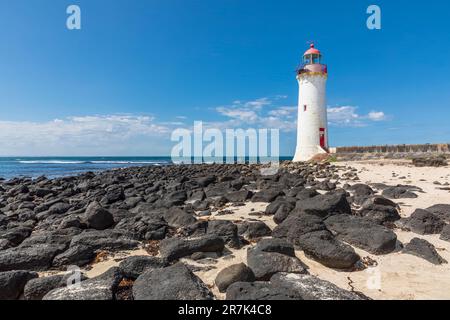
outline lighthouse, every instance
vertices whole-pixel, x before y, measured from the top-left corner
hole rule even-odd
[[[328,134],[327,121],[326,98],[326,84],[328,75],[327,66],[322,63],[322,54],[312,43],[309,49],[304,53],[302,64],[297,71],[297,79],[299,87],[297,135],[297,145],[295,155],[293,160],[294,162],[311,160],[315,155],[319,154],[328,153]]]

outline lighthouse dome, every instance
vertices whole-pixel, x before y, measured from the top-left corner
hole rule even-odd
[[[322,53],[317,49],[315,48],[314,44],[311,44],[309,49],[304,53],[304,56],[314,54],[320,55]]]

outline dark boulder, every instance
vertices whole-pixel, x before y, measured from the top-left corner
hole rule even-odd
[[[264,282],[258,281],[256,282],[237,282],[232,284],[227,288],[226,295],[226,300],[246,300],[250,301],[263,300],[303,300],[296,292],[287,292],[284,288],[278,287],[273,286],[270,282]]]
[[[381,196],[376,195],[378,196],[372,196],[368,198],[362,203],[361,208],[364,209],[370,208],[374,206],[380,205],[381,206],[389,206],[395,208],[399,206],[394,202],[391,200]]]
[[[347,200],[345,191],[341,190],[336,192],[328,193],[323,195],[319,195],[312,198],[308,198],[297,202],[295,210],[314,215],[321,217],[325,217],[332,214],[351,214],[351,208]]]
[[[346,189],[349,190],[356,196],[369,196],[373,194],[375,194],[374,193],[373,189],[369,186],[368,185],[359,183],[360,184],[355,184],[351,186],[350,186]]]
[[[252,270],[247,266],[243,263],[232,265],[220,271],[216,277],[215,283],[220,292],[225,292],[230,285],[236,282],[251,282],[255,281],[255,276]]]
[[[104,273],[96,277],[83,281],[79,283],[60,288],[55,289],[46,294],[43,298],[43,300],[84,300],[82,301],[91,300],[114,300],[116,292],[120,283],[123,279],[123,275],[121,269],[117,267],[113,267]]]
[[[253,192],[246,190],[238,190],[240,191],[236,191],[229,193],[228,193],[225,195],[226,199],[230,202],[244,202],[251,198],[253,196]]]
[[[438,265],[448,262],[440,256],[437,252],[434,246],[426,240],[417,238],[413,238],[404,248],[402,252],[407,254],[411,254],[424,259],[428,261],[433,264]]]
[[[446,225],[443,229],[441,234],[440,237],[441,240],[448,241],[450,242],[450,225]]]
[[[210,184],[215,182],[216,181],[216,177],[214,176],[204,176],[206,177],[201,177],[194,180],[198,183],[198,185],[202,187],[206,187],[210,185]]]
[[[177,207],[173,207],[173,208],[168,209],[164,215],[164,219],[168,224],[169,226],[177,228],[184,227],[193,224],[197,222],[197,219],[192,215]]]
[[[239,225],[238,226],[238,234],[248,240],[258,239],[259,238],[263,237],[270,236],[272,232],[270,228],[262,221],[253,221],[251,222],[245,222]]]
[[[135,300],[209,300],[213,299],[213,295],[205,284],[196,276],[182,263],[178,263],[172,266],[160,269],[152,270],[148,270],[138,277],[133,286],[133,296]]]
[[[127,218],[122,219],[115,227],[116,230],[126,230],[136,235],[138,239],[143,240],[159,240],[164,239],[168,228],[167,222],[162,218],[162,212],[160,216],[157,214],[153,215],[151,214],[143,213],[137,215],[133,217]]]
[[[9,271],[5,272],[0,272],[0,300],[17,300],[22,293],[25,286],[30,280],[38,277],[38,274],[34,272],[24,271]]]
[[[176,206],[183,205],[184,203],[187,199],[187,195],[186,191],[182,190],[178,191],[175,191],[168,194],[164,197],[163,203],[162,203],[164,207],[169,208]]]
[[[70,244],[71,247],[77,245],[83,245],[91,247],[94,250],[108,250],[112,251],[117,250],[130,250],[135,248],[139,246],[139,242],[136,239],[136,235],[127,231],[123,230],[115,229],[109,229],[107,230],[87,230],[73,237]]]
[[[54,191],[50,189],[42,188],[36,188],[33,193],[36,197],[40,198],[44,198],[46,196],[50,194],[54,194]]]
[[[305,188],[296,193],[296,198],[299,200],[303,200],[315,197],[316,196],[321,194],[316,190],[311,188]]]
[[[335,233],[339,239],[373,254],[386,254],[395,250],[397,241],[397,237],[395,233],[389,229],[364,218],[347,215],[334,215],[325,220],[326,227]]]
[[[238,234],[238,227],[233,222],[226,220],[213,220],[208,222],[207,231],[207,235],[217,236],[221,237],[225,242],[228,245],[233,248],[240,248],[241,244]]]
[[[100,205],[98,202],[92,202],[87,208],[85,214],[85,219],[89,227],[95,229],[99,230],[103,230],[109,228],[114,225],[114,219],[111,213]]]
[[[378,224],[386,224],[397,221],[401,218],[396,207],[385,205],[369,204],[361,206],[363,208],[358,211],[358,215],[359,215]]]
[[[295,257],[295,250],[292,244],[282,239],[270,238],[268,239],[263,239],[253,248],[254,252],[274,252],[293,257]]]
[[[266,207],[265,214],[268,215],[274,215],[279,211],[281,207],[285,207],[284,208],[283,210],[287,212],[287,215],[295,206],[295,201],[290,201],[284,197],[279,197],[278,199],[272,202]]]
[[[43,271],[49,269],[55,256],[64,250],[64,247],[56,245],[46,244],[33,245],[35,246],[25,247],[21,246],[0,251],[0,271],[21,270]]]
[[[29,281],[26,285],[24,289],[24,296],[25,300],[41,300],[49,292],[57,288],[63,287],[65,284],[63,280],[65,275],[53,275],[55,276],[42,277],[33,279]]]
[[[382,195],[388,198],[392,199],[413,198],[417,198],[418,196],[408,188],[407,187],[399,186],[393,186],[387,188],[383,190]]]
[[[53,266],[59,267],[72,264],[80,266],[84,265],[92,261],[96,257],[96,252],[100,250],[105,251],[130,250],[139,246],[139,242],[134,239],[133,235],[121,230],[112,230],[111,229],[102,231],[96,230],[87,230],[73,237],[71,241],[70,246],[67,250],[55,257],[53,261]]]
[[[22,242],[21,247],[28,247],[43,244],[49,244],[66,248],[69,244],[73,236],[74,236],[81,232],[80,230],[66,229],[67,230],[47,231],[37,231],[33,232],[31,236],[26,239]]]
[[[283,194],[280,190],[276,189],[265,189],[267,190],[262,190],[254,194],[252,198],[251,199],[252,202],[269,202],[269,203],[275,200],[275,199]]]
[[[410,217],[406,219],[405,227],[414,232],[422,235],[433,234],[437,234],[441,233],[446,223],[437,216],[427,210],[417,209],[412,213]]]
[[[450,223],[450,204],[436,204],[424,210],[426,210],[432,213],[444,221],[448,223]]]
[[[223,238],[218,236],[206,236],[192,239],[171,238],[161,241],[160,246],[160,253],[162,257],[168,261],[172,261],[184,257],[189,256],[196,252],[222,252],[225,244]]]
[[[22,243],[25,239],[29,237],[32,231],[32,229],[28,227],[24,227],[21,226],[13,228],[2,231],[0,229],[0,239],[4,239],[8,241],[11,247],[12,246],[17,246]]]
[[[228,182],[221,182],[210,186],[204,189],[207,197],[208,198],[220,196],[223,196],[231,192],[236,191],[236,189],[232,187],[230,182],[226,181]]]
[[[277,273],[270,280],[273,286],[283,289],[287,292],[295,292],[295,294],[300,296],[304,300],[359,300],[368,299],[367,297],[363,298],[362,296],[338,287],[332,283],[318,278],[314,276],[305,274]]]
[[[274,229],[271,235],[276,238],[283,238],[287,240],[292,244],[297,245],[297,238],[304,234],[312,232],[317,231],[325,230],[326,228],[321,218],[317,216],[303,213],[301,212],[294,212],[285,220]]]
[[[74,245],[69,248],[65,251],[54,258],[52,264],[53,267],[59,267],[71,265],[83,266],[93,261],[96,256],[96,252],[94,248],[90,246],[86,245]]]
[[[277,239],[263,239],[253,248],[249,248],[247,252],[247,261],[248,265],[253,272],[257,280],[269,280],[272,275],[278,272],[303,273],[307,273],[307,266],[301,262],[301,260],[296,257],[293,246],[283,240]]]
[[[59,226],[59,229],[80,228],[79,229],[85,228],[88,226],[84,223],[83,223],[81,219],[77,216],[66,216],[61,222]]]
[[[58,215],[66,213],[71,207],[70,205],[64,202],[59,202],[50,206],[48,210],[47,209],[47,214],[52,215],[56,214]]]
[[[292,198],[287,199],[283,197],[284,198],[278,198],[278,199],[267,206],[265,212],[266,215],[274,215],[273,219],[277,224],[281,223],[284,219],[286,219],[290,212],[294,209],[295,205],[295,198]],[[290,200],[293,199],[294,201]]]
[[[352,269],[360,259],[359,255],[355,253],[354,249],[350,246],[336,239],[329,231],[323,230],[324,231],[319,231],[307,233],[297,238],[297,246],[303,250],[307,256],[330,268],[343,269]]]
[[[116,186],[111,186],[106,189],[106,194],[102,200],[103,205],[104,204],[111,204],[116,202],[125,200],[125,195],[124,190],[122,186],[114,185]]]
[[[119,266],[123,272],[124,276],[129,279],[136,279],[143,273],[147,270],[151,269],[155,269],[167,267],[167,262],[161,258],[149,256],[133,256],[127,258],[120,263]]]

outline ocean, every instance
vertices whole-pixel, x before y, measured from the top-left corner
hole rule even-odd
[[[172,164],[170,157],[0,157],[0,177],[7,180],[16,177],[28,177],[35,178],[41,176],[45,176],[49,178],[53,178],[65,176],[71,176],[90,171],[99,172],[116,168],[122,168],[139,166],[162,165]]]
[[[41,176],[45,176],[49,179],[66,176],[74,176],[88,171],[97,172],[118,168],[123,168],[141,166],[157,166],[173,164],[171,157],[0,157],[0,177],[7,180],[17,177],[25,177],[36,178]],[[291,157],[279,157],[280,161],[293,159]]]

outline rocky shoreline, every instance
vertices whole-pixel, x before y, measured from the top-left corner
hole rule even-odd
[[[360,170],[337,163],[298,163],[284,162],[276,174],[264,176],[261,165],[181,165],[119,169],[96,174],[90,172],[74,177],[66,177],[50,180],[43,177],[36,179],[19,178],[0,182],[0,299],[55,300],[103,300],[228,299],[232,300],[287,299],[331,299],[335,300],[370,299],[367,295],[352,289],[345,289],[310,272],[310,264],[318,264],[328,269],[356,273],[374,266],[373,260],[362,255],[361,250],[375,257],[395,254],[412,255],[434,265],[444,265],[448,262],[434,245],[419,236],[438,235],[442,241],[450,241],[450,204],[437,203],[427,208],[418,208],[407,217],[401,216],[401,200],[417,198],[423,192],[422,188],[410,184],[362,183],[359,177]],[[74,265],[86,273],[107,257],[114,260],[114,266],[93,277],[82,274],[78,284],[66,285],[75,276]],[[401,243],[397,235],[399,230],[414,235],[409,243]],[[214,272],[213,283],[208,283],[206,275]],[[236,260],[238,253],[245,255],[244,259]],[[133,252],[119,257],[115,254]]]

